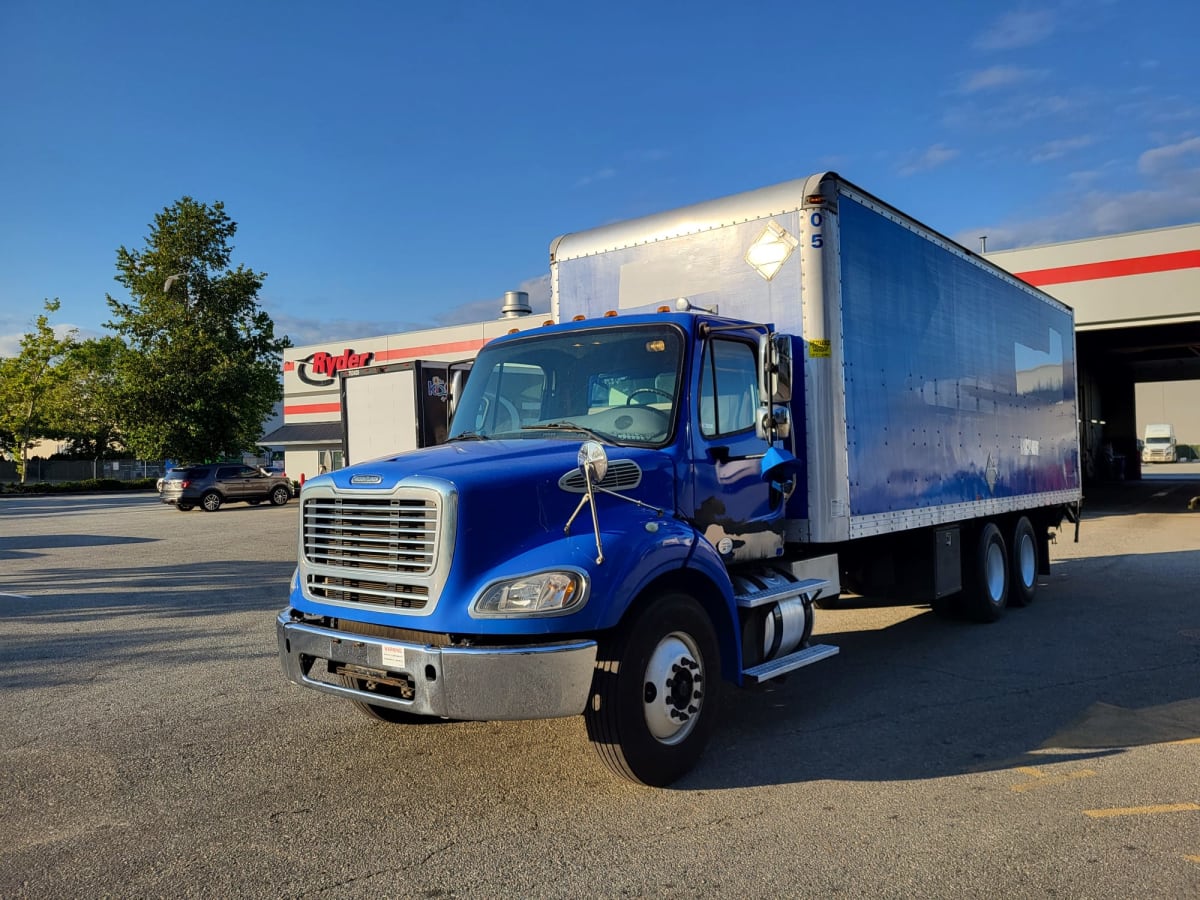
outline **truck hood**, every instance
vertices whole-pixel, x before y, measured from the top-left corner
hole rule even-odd
[[[564,526],[584,495],[576,461],[581,440],[537,439],[455,442],[368,461],[311,479],[310,485],[332,482],[339,492],[390,490],[409,477],[441,479],[453,485],[457,494],[459,538],[475,553],[490,557],[494,547],[509,555],[562,536]],[[672,515],[676,509],[674,462],[668,453],[648,448],[607,446],[610,472],[603,485]],[[598,505],[603,528],[622,528],[622,518],[638,508],[615,497],[601,497]],[[572,533],[591,534],[591,516],[584,512],[572,528]]]

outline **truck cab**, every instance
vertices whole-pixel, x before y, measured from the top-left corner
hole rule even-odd
[[[775,448],[779,426],[763,427],[761,346],[768,327],[691,312],[669,312],[549,326],[496,339],[481,351],[457,403],[447,443],[328,473],[305,483],[298,566],[289,607],[278,619],[280,650],[291,681],[350,698],[366,713],[390,720],[416,715],[461,719],[531,718],[586,713],[590,730],[618,771],[645,783],[667,783],[691,766],[704,743],[721,681],[753,682],[836,653],[836,647],[809,647],[813,601],[822,589],[836,591],[836,567],[827,563],[824,579],[808,578],[801,569],[766,565],[783,554],[786,506],[803,466]],[[613,678],[592,677],[609,662]]]
[[[1149,463],[1160,462],[1173,463],[1177,458],[1177,444],[1172,424],[1148,424],[1145,429],[1142,451],[1142,463]]]

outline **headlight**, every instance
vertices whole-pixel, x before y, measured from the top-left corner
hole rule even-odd
[[[581,574],[569,571],[553,571],[540,573],[494,583],[484,590],[473,605],[473,614],[479,616],[559,615],[574,611],[583,605],[585,598],[585,580]]]

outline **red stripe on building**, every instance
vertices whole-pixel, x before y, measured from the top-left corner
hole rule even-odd
[[[412,347],[400,348],[375,353],[373,361],[378,363],[416,359],[420,359],[435,354],[439,354],[466,351],[474,351],[479,349],[487,342],[483,339],[473,339],[460,341]]]
[[[1200,250],[1190,250],[1163,254],[1028,271],[1014,275],[1035,286],[1041,286],[1170,271],[1192,268],[1200,268]]]
[[[420,359],[436,354],[476,351],[487,343],[487,339],[473,339],[467,340],[394,349],[376,352],[372,352],[371,364]],[[295,371],[297,361],[284,361],[283,366],[283,372]]]
[[[284,406],[284,412],[285,416],[294,415],[336,413],[340,413],[340,403],[336,402],[332,403],[318,403],[287,405]]]

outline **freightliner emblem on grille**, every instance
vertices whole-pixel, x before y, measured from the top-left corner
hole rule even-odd
[[[382,483],[382,476],[375,474],[356,474],[350,478],[350,484],[369,484],[373,485]]]

